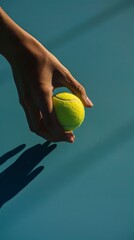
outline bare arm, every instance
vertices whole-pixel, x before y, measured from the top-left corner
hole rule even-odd
[[[74,138],[73,132],[64,132],[64,131],[58,122],[54,112],[52,98],[54,89],[58,87],[66,87],[72,91],[76,95],[81,99],[85,107],[92,107],[93,105],[91,101],[87,97],[86,92],[83,86],[77,81],[74,78],[68,70],[60,63],[56,57],[52,54],[41,44],[33,37],[19,26],[5,13],[0,6],[0,52],[7,60],[11,66],[13,74],[19,97],[20,102],[25,112],[30,129],[37,134],[42,137],[50,141],[63,141],[74,142]]]

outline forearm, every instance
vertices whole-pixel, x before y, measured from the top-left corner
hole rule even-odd
[[[12,62],[15,57],[15,56],[19,49],[22,42],[23,42],[28,34],[15,23],[3,10],[4,9],[0,8],[0,53],[5,57],[6,57],[9,62]],[[25,38],[24,37],[25,34]]]
[[[29,49],[29,45],[30,45],[32,49],[32,44],[34,46],[37,42],[38,41],[34,38],[19,26],[7,15],[1,7],[0,8],[0,54],[2,54],[11,64],[18,59],[18,58],[24,50],[24,48],[26,52],[27,45]],[[33,46],[33,50],[34,48]]]

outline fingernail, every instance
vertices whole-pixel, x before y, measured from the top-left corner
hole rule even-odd
[[[91,100],[87,97],[86,100],[87,104],[91,107],[93,106],[93,104]]]

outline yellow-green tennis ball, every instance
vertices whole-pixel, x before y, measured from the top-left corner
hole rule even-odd
[[[59,122],[66,132],[67,131],[73,130],[80,126],[84,119],[85,115],[84,105],[83,104],[79,98],[73,94],[64,92],[62,93],[56,94],[53,98],[54,110],[55,108],[56,115]]]

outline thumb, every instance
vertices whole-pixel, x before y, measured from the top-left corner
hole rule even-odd
[[[64,79],[63,83],[64,87],[66,87],[73,93],[78,97],[80,98],[82,102],[85,107],[92,107],[93,105],[92,101],[87,97],[89,96],[87,96],[85,88],[74,78],[68,70],[67,70],[65,74],[64,75]]]

